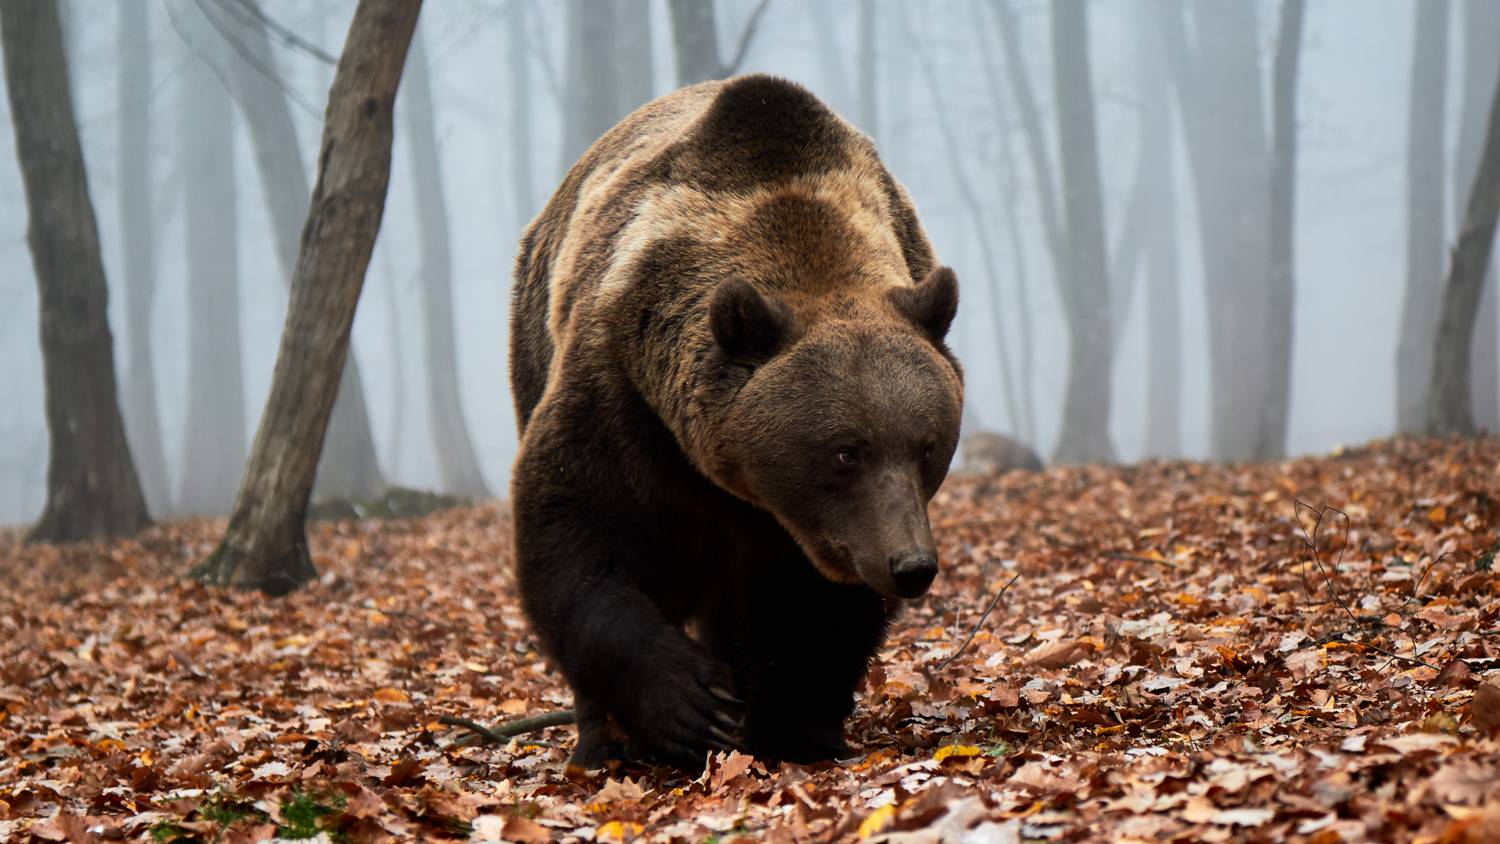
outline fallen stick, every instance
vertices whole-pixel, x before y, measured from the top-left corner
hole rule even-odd
[[[1018,571],[991,600],[978,621],[960,647],[934,667],[933,673],[941,671],[965,650],[996,606],[1002,597],[1020,576]]]
[[[438,719],[441,724],[459,727],[469,730],[472,734],[489,742],[502,742],[510,738],[550,727],[571,724],[576,722],[574,710],[560,710],[526,718],[504,722],[492,728],[466,718],[442,714]],[[463,742],[462,738],[454,743]]]

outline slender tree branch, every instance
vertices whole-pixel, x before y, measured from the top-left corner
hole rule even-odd
[[[962,653],[972,641],[1002,597],[1020,576],[1018,571],[991,600],[978,621],[971,630],[966,638],[959,648],[939,663],[932,670],[932,674],[941,671]]]
[[[747,54],[756,33],[760,19],[769,4],[769,0],[760,0],[748,19],[732,58],[724,67],[723,77],[731,76],[738,72]]]
[[[501,743],[512,737],[551,727],[576,723],[574,710],[559,710],[525,718],[504,722],[494,727],[489,727],[469,719],[450,715],[441,715],[438,719],[439,723],[451,726],[461,727],[490,743]]]

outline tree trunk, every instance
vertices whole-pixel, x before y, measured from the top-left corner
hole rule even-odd
[[[617,80],[617,106],[622,117],[652,99],[654,95],[654,62],[651,23],[651,6],[649,0],[622,0],[615,9],[618,42],[616,58],[619,66],[615,76]]]
[[[1273,76],[1272,146],[1270,166],[1269,219],[1269,283],[1267,287],[1267,391],[1256,454],[1263,457],[1280,457],[1286,454],[1290,403],[1295,285],[1294,221],[1295,211],[1297,83],[1305,0],[1283,0]]]
[[[685,86],[712,79],[722,78],[726,73],[719,57],[714,0],[668,0],[678,72],[678,86]]]
[[[859,0],[858,13],[858,29],[857,62],[859,81],[859,105],[860,125],[864,132],[874,139],[879,137],[878,81],[877,28],[877,13],[875,0]]]
[[[596,3],[589,0],[568,0],[565,10],[566,36],[563,107],[563,132],[560,167],[564,173],[583,155],[596,139],[613,126],[623,114],[619,104],[616,53],[616,3]]]
[[[1449,3],[1445,0],[1431,0],[1413,5],[1416,22],[1410,81],[1406,171],[1407,197],[1406,282],[1396,360],[1397,429],[1407,433],[1421,432],[1428,418],[1428,390],[1433,367],[1432,358],[1445,262],[1444,140]]]
[[[1147,401],[1145,457],[1165,458],[1181,455],[1181,402],[1182,338],[1180,272],[1174,156],[1175,141],[1168,87],[1170,83],[1157,40],[1144,21],[1136,23],[1137,50],[1141,68],[1141,89],[1144,95],[1142,145],[1147,154],[1141,179],[1148,193],[1143,215],[1148,222],[1143,235],[1147,304]]]
[[[414,0],[359,0],[329,95],[318,169],[268,401],[225,539],[195,574],[207,582],[283,594],[317,576],[306,547],[305,520],[318,459],[348,348],[355,310],[381,220],[389,177],[395,96],[420,7]]]
[[[1111,393],[1111,331],[1104,220],[1099,175],[1086,0],[1056,0],[1051,8],[1052,42],[1064,208],[1068,234],[1061,293],[1069,323],[1070,343],[1069,371],[1059,440],[1054,453],[1055,463],[1109,462],[1115,458],[1109,432]]]
[[[184,239],[186,248],[188,369],[185,434],[180,471],[179,501],[181,513],[224,515],[233,507],[236,486],[244,468],[247,446],[239,317],[236,195],[231,101],[205,56],[189,56],[182,71],[179,93],[179,135],[183,139]],[[210,55],[217,60],[223,51],[213,50]]]
[[[128,351],[124,383],[123,408],[127,435],[149,510],[160,513],[170,510],[171,502],[160,424],[152,347],[152,312],[156,293],[155,218],[150,211],[153,202],[150,116],[151,82],[151,51],[146,3],[127,3],[120,6],[118,101],[118,192]]]
[[[1029,276],[1026,242],[1022,236],[1018,216],[1017,199],[1021,194],[1011,135],[1006,124],[1009,111],[999,70],[983,34],[981,6],[976,0],[973,9],[976,50],[981,57],[993,109],[1000,123],[999,144],[1001,166],[993,168],[997,182],[996,195],[1003,197],[1006,232],[1011,247],[1012,269],[1016,287],[1019,360],[1015,379],[1019,386],[1017,403],[1021,411],[1016,427],[1019,437],[1029,445],[1036,447],[1036,416],[1034,388],[1034,348],[1029,290]],[[995,289],[999,289],[997,278]]]
[[[997,34],[1006,60],[1012,93],[1035,183],[1033,189],[1039,201],[1042,226],[1054,269],[1054,275],[1061,275],[1064,264],[1061,215],[1057,208],[1057,193],[1054,183],[1053,169],[1042,119],[1020,44],[1014,13],[1007,2],[997,2],[990,5],[995,17]]]
[[[519,233],[537,212],[532,177],[531,103],[530,98],[532,83],[530,68],[525,0],[509,0],[507,28],[510,69],[510,169],[515,232]],[[514,238],[505,245],[507,258],[514,250]]]
[[[982,255],[990,290],[991,304],[991,321],[997,358],[998,379],[1002,389],[1010,430],[1017,431],[1022,423],[1015,387],[1014,368],[1010,360],[1000,303],[1000,275],[992,244],[993,238],[986,224],[983,205],[973,187],[973,183],[964,166],[957,131],[952,124],[949,110],[942,93],[942,84],[929,56],[922,52],[919,57],[929,93],[933,100],[951,174],[965,208]],[[915,35],[909,41],[917,42]]]
[[[1180,105],[1199,214],[1210,344],[1212,451],[1218,459],[1243,460],[1268,456],[1259,451],[1267,386],[1266,286],[1268,282],[1269,165],[1257,40],[1256,7],[1248,2],[1191,6],[1196,44],[1189,44],[1180,9],[1158,4],[1165,47]]]
[[[1492,101],[1483,151],[1446,283],[1442,293],[1440,319],[1435,337],[1426,430],[1431,435],[1474,434],[1475,424],[1471,402],[1471,352],[1476,312],[1491,257],[1497,222],[1500,217],[1500,84],[1496,85]]]
[[[283,283],[289,286],[297,264],[301,223],[307,218],[309,194],[308,179],[289,103],[263,21],[250,13],[230,32],[242,53],[235,51],[227,63],[234,94],[245,116],[272,227]],[[375,448],[358,360],[351,352],[338,392],[313,491],[319,497],[370,499],[379,496],[385,484]]]
[[[1452,189],[1455,220],[1462,224],[1468,189],[1473,183],[1483,142],[1491,88],[1500,72],[1500,53],[1494,46],[1500,39],[1500,4],[1487,0],[1467,0],[1464,5],[1463,28],[1464,46],[1463,69],[1463,92]],[[1487,272],[1477,318],[1472,356],[1474,409],[1477,424],[1493,433],[1500,432],[1500,292],[1497,288],[1495,266],[1493,260]]]
[[[444,492],[454,495],[479,498],[488,494],[463,413],[456,352],[448,222],[436,136],[428,66],[421,33],[412,40],[409,76],[402,113],[406,139],[408,143],[416,203],[421,259],[420,276],[423,299],[429,423],[434,437]]]
[[[146,504],[130,454],[117,399],[112,343],[107,317],[107,292],[97,229],[77,130],[56,2],[38,0],[6,0],[0,3],[0,39],[17,151],[28,207],[28,238],[38,289],[47,419],[50,438],[47,502],[42,516],[29,535],[29,541],[65,541],[134,534],[148,523]]]

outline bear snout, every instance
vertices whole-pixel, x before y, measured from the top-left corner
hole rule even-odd
[[[938,564],[935,556],[927,552],[917,551],[893,557],[890,561],[890,569],[898,595],[903,598],[915,598],[925,594],[937,574]]]

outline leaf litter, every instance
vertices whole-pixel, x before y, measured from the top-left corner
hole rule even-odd
[[[1492,563],[1500,538],[1500,439],[1391,440],[1315,458],[1243,466],[1169,462],[950,480],[932,507],[945,568],[931,594],[906,608],[861,690],[848,730],[855,758],[811,766],[773,765],[736,752],[714,755],[700,774],[637,765],[590,772],[566,767],[574,730],[566,726],[476,745],[440,717],[495,724],[570,707],[570,694],[540,654],[515,598],[506,507],[491,503],[412,520],[320,522],[309,529],[320,580],[284,599],[209,590],[180,576],[213,548],[224,522],[197,519],[154,527],[134,540],[27,548],[16,531],[0,534],[0,749],[0,841],[248,841],[284,838],[552,841],[1314,841],[1478,842],[1500,840],[1500,593]]]

